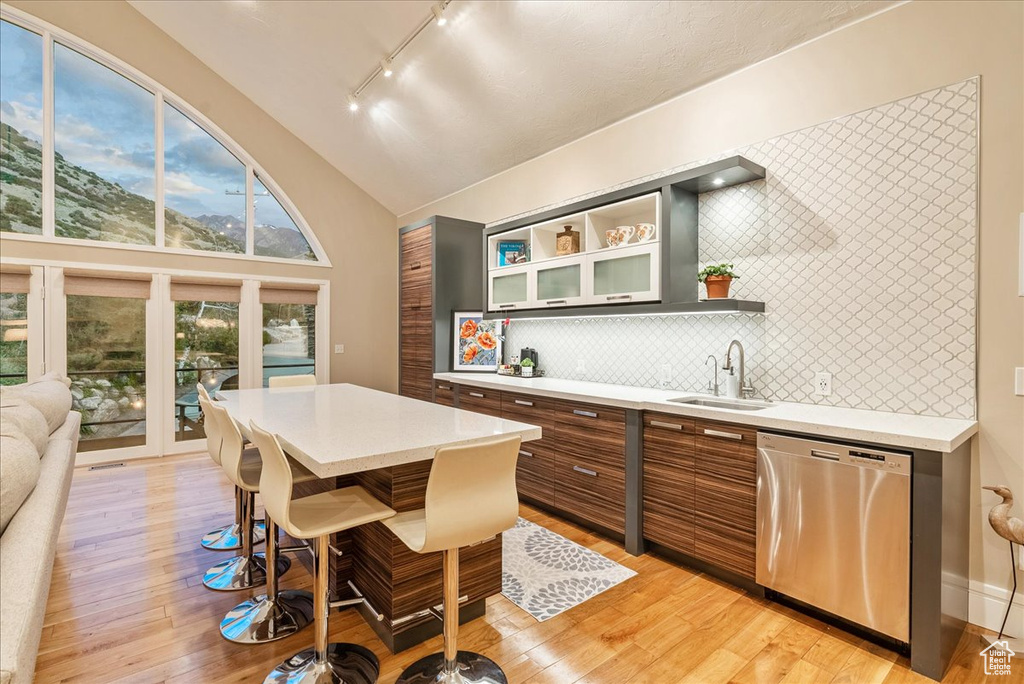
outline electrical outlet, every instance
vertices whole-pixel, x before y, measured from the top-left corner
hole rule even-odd
[[[334,353],[337,354],[343,354],[344,352],[344,344],[335,344],[334,347]]]
[[[659,383],[662,388],[668,388],[671,386],[672,374],[672,369],[671,365],[666,364],[661,366],[660,378]]]
[[[832,377],[831,373],[823,372],[819,372],[815,374],[814,385],[814,393],[819,396],[830,396],[832,393]]]
[[[581,374],[586,372],[586,365],[584,359],[578,359],[576,366],[576,372]]]

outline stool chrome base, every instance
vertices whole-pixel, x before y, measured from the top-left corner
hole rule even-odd
[[[222,551],[235,550],[242,548],[242,533],[241,526],[236,523],[210,532],[202,538],[201,545],[208,550]],[[265,522],[256,520],[253,530],[253,543],[257,544],[263,542],[265,538]]]
[[[371,651],[359,645],[347,643],[330,643],[327,648],[324,660],[317,661],[315,649],[307,649],[297,653],[277,666],[264,680],[264,684],[375,684],[379,674],[379,661]]]
[[[266,581],[266,561],[263,553],[258,553],[249,558],[242,556],[237,556],[217,564],[206,571],[202,583],[209,589],[220,591],[232,591],[262,586]],[[283,574],[291,565],[290,559],[280,556],[276,566],[279,574]]]
[[[445,671],[445,658],[443,653],[434,653],[419,660],[405,670],[396,681],[396,684],[509,684],[505,674],[495,662],[482,655],[466,651],[458,651],[455,662],[456,671]]]
[[[227,613],[220,625],[220,633],[228,640],[236,643],[251,644],[264,643],[278,640],[294,634],[312,623],[314,607],[312,592],[287,590],[278,592],[276,597],[272,601],[266,594],[257,596],[240,604]]]

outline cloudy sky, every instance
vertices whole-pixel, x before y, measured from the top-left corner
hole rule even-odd
[[[55,101],[55,150],[71,163],[91,171],[129,191],[153,199],[155,191],[155,151],[154,94],[71,49],[57,44],[54,56]],[[167,207],[194,217],[205,214],[228,215],[244,220],[245,195],[226,194],[245,191],[245,167],[231,153],[175,108],[165,104],[164,114],[165,144],[165,200]],[[7,22],[0,22],[0,119],[29,137],[42,140],[42,42],[39,36]],[[257,183],[256,225],[270,225],[295,229],[295,225],[273,197],[261,195],[266,190]]]

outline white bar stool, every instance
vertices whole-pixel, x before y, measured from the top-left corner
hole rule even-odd
[[[459,549],[487,540],[514,526],[518,517],[519,505],[515,481],[516,466],[521,438],[517,436],[474,445],[439,449],[435,455],[428,480],[424,509],[400,513],[382,522],[413,551],[422,554],[441,551],[443,555],[443,619],[444,651],[424,657],[406,669],[395,684],[507,684],[507,677],[496,663],[482,655],[457,649],[459,622]]]
[[[219,551],[236,550],[241,548],[242,490],[236,486],[234,490],[235,496],[235,519],[232,524],[214,530],[203,536],[200,543],[205,549]],[[204,413],[204,429],[206,436],[208,452],[211,458],[217,465],[221,466],[220,452],[222,445],[222,435],[217,421]],[[253,538],[254,544],[261,543],[265,537],[265,529],[263,521],[256,521],[253,530]],[[204,399],[208,402],[213,401],[203,384],[197,383],[196,388],[199,399]]]
[[[283,375],[279,376],[270,376],[268,384],[269,388],[291,387],[310,386],[315,386],[317,383],[315,376],[311,375]]]
[[[253,552],[253,538],[255,503],[255,494],[259,492],[259,484],[262,467],[260,456],[256,449],[244,450],[241,433],[225,408],[200,398],[201,407],[207,417],[216,420],[222,436],[221,465],[228,477],[242,492],[241,516],[242,520],[241,540],[242,544],[241,554],[215,565],[204,574],[203,583],[207,588],[220,591],[231,591],[251,588],[263,585],[266,580],[266,558],[264,554]],[[277,555],[275,566],[277,574],[283,574],[290,566],[290,559]],[[309,478],[316,478],[311,473],[305,471]]]
[[[331,603],[329,599],[329,573],[330,535],[365,524],[386,519],[396,513],[359,486],[352,486],[292,500],[293,478],[287,459],[275,435],[269,433],[250,422],[252,439],[259,449],[264,461],[260,485],[268,520],[274,520],[292,537],[312,540],[314,560],[313,567],[315,636],[313,648],[300,651],[277,666],[265,679],[265,684],[375,684],[379,673],[379,661],[370,650],[357,644],[341,643],[328,643],[328,624],[330,607],[340,605],[353,605],[365,599],[356,599]]]

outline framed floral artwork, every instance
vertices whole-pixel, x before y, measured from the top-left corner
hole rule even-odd
[[[502,361],[501,334],[501,320],[484,320],[482,312],[453,312],[454,348],[453,371],[484,371],[495,372]]]

